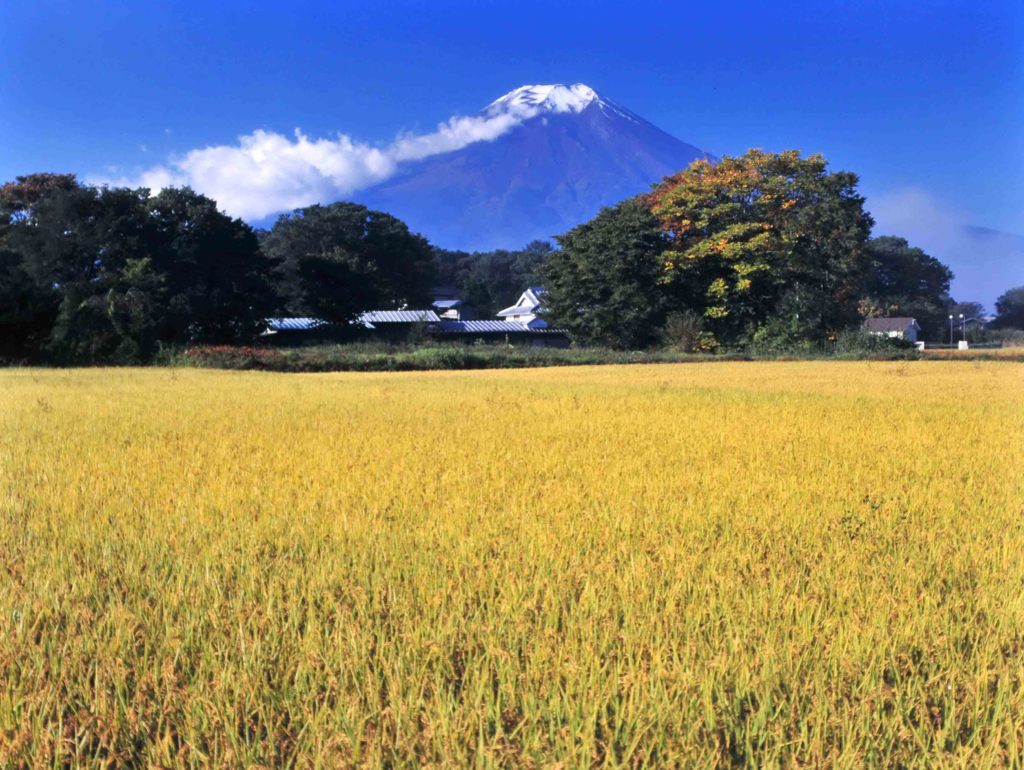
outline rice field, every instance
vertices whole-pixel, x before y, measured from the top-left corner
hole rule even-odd
[[[0,371],[0,767],[695,767],[1020,767],[1024,745],[1024,365],[995,361],[721,363],[428,373],[291,375],[182,369]]]

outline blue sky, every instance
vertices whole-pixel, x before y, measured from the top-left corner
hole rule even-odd
[[[455,115],[471,115],[498,96],[523,83],[584,82],[678,137],[718,154],[736,154],[752,146],[823,152],[833,165],[860,173],[863,190],[882,221],[927,241],[931,221],[970,224],[1024,234],[1024,2],[792,2],[695,4],[586,2],[294,2],[142,3],[35,0],[0,7],[0,180],[38,170],[73,171],[89,179],[133,179],[199,147],[230,146],[259,129],[291,138],[297,127],[312,141],[344,134],[361,146],[385,146],[401,134],[428,134]]]

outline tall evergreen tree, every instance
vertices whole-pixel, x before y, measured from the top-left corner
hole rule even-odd
[[[557,239],[562,249],[551,252],[543,271],[545,294],[544,299],[550,322],[568,330],[574,341],[623,349],[643,348],[657,340],[664,322],[666,305],[660,283],[663,271],[662,254],[669,244],[657,220],[640,199],[630,199],[614,207],[604,209],[591,221],[575,228]]]
[[[1007,289],[996,301],[997,316],[993,325],[997,328],[1012,328],[1024,330],[1024,286]]]
[[[177,341],[227,343],[250,339],[264,327],[264,319],[278,309],[279,299],[270,280],[274,262],[263,254],[253,230],[239,219],[233,219],[218,210],[214,201],[187,188],[167,188],[147,201],[147,208],[154,222],[159,246],[154,255],[154,269],[164,277],[167,311],[161,332],[161,338]]]
[[[363,311],[372,308],[396,308],[428,305],[436,269],[430,245],[424,238],[410,232],[405,224],[389,214],[372,211],[359,204],[340,202],[324,206],[316,205],[282,216],[262,239],[263,251],[277,263],[281,289],[290,313],[318,317],[338,322],[350,321]]]
[[[870,264],[865,274],[862,290],[861,311],[864,316],[907,316],[916,318],[926,337],[940,339],[952,302],[948,294],[953,274],[949,268],[919,248],[910,246],[906,239],[894,236],[880,236],[871,239],[866,246]]]

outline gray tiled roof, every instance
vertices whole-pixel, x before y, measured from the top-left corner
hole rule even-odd
[[[304,317],[288,317],[286,318],[270,318],[266,319],[268,330],[273,331],[306,331],[314,329],[328,324],[323,319]]]
[[[562,330],[542,328],[532,328],[520,322],[488,320],[477,320],[473,321],[442,321],[441,330],[445,333],[503,333],[526,334],[547,334],[552,333],[563,334]]]
[[[439,323],[440,319],[433,310],[375,310],[364,312],[358,319],[358,323],[374,325],[392,323]]]

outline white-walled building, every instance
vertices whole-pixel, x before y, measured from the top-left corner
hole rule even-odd
[[[544,309],[542,304],[543,288],[539,287],[529,287],[523,293],[515,304],[502,310],[497,313],[499,318],[518,323],[532,329],[543,329],[548,327],[542,316]]]

